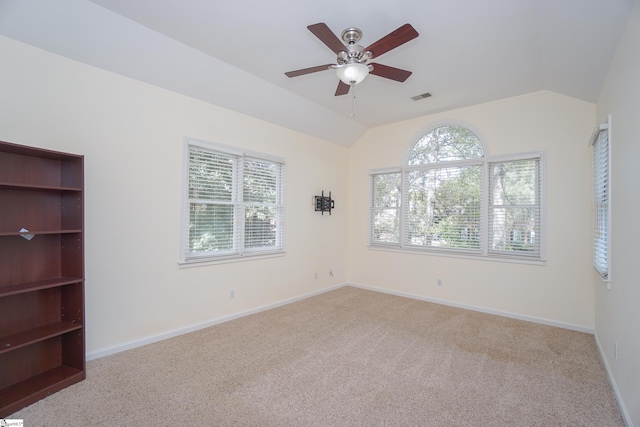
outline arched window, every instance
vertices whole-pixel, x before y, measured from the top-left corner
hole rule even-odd
[[[407,162],[408,166],[442,162],[482,158],[484,154],[481,142],[475,134],[468,129],[460,126],[448,125],[435,128],[423,136],[417,141],[409,152]]]
[[[420,138],[413,146],[408,153],[404,178],[406,198],[406,246],[450,248],[479,251],[481,242],[481,193],[483,160],[484,152],[481,142],[473,132],[461,126],[447,125],[433,129]]]
[[[542,260],[542,157],[540,153],[511,156],[497,159],[487,159],[483,144],[473,131],[459,125],[445,125],[431,129],[408,147],[402,167],[371,173],[371,204],[370,245],[375,246],[486,256]]]

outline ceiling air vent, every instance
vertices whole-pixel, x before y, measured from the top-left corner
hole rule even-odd
[[[432,96],[429,92],[425,93],[411,97],[414,101],[417,101],[422,99],[427,98]]]

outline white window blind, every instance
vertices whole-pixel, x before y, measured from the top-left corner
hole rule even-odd
[[[189,202],[188,247],[187,252],[190,257],[215,253],[219,254],[236,252],[236,243],[234,239],[235,212],[234,205],[234,185],[237,167],[237,157],[225,154],[211,152],[191,145],[189,149],[189,167],[188,186]]]
[[[280,252],[284,250],[284,164],[276,161],[206,147],[201,144],[188,144],[187,175],[187,204],[188,218],[184,221],[185,233],[183,254],[180,258],[186,262],[264,254],[268,252]]]
[[[283,196],[282,188],[283,184],[282,168],[280,164],[263,160],[251,158],[245,158],[243,169],[243,200],[244,222],[244,247],[248,250],[262,250],[282,247],[283,228],[284,224],[280,221],[284,214],[283,210],[284,206],[282,202]]]
[[[610,151],[609,142],[609,129],[608,125],[601,125],[593,144],[594,148],[593,163],[594,181],[594,229],[593,236],[594,240],[593,249],[593,258],[594,266],[603,279],[608,279],[609,273],[609,239],[610,235],[609,216],[610,181],[609,177],[610,171],[610,162],[609,155]]]
[[[370,215],[371,219],[370,230],[371,234],[370,238],[371,242],[375,242],[381,244],[398,244],[400,237],[400,218],[401,196],[401,172],[394,172],[392,173],[383,173],[371,175],[370,179],[371,187],[371,210]]]
[[[489,253],[493,254],[526,256],[539,257],[541,249],[541,174],[539,158],[533,158],[489,163],[489,207],[488,212],[489,222]]]
[[[452,166],[447,162],[445,167],[432,167],[425,169],[406,171],[404,175],[407,195],[407,209],[405,209],[406,239],[404,243],[408,246],[457,249],[463,251],[480,251],[481,205],[481,164],[458,166]]]

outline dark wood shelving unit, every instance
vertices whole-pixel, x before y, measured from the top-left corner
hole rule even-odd
[[[84,156],[30,147],[0,141],[0,419],[30,404],[85,378],[84,282]]]

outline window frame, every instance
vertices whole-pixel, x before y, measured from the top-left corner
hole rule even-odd
[[[379,206],[375,204],[376,190],[374,175],[370,174],[369,177],[369,199],[371,204],[369,210],[369,216],[368,220],[369,228],[369,242],[372,243],[375,235],[374,222],[375,213],[388,209],[392,209],[396,210],[398,225],[398,240],[402,235],[402,230],[403,226],[402,217],[402,200],[403,196],[402,187],[402,181],[403,177],[401,168],[389,168],[387,169],[378,169],[376,175],[399,175],[399,179],[401,187],[400,196],[400,201],[399,206],[395,207],[383,206]],[[376,241],[376,245],[382,247],[389,247],[393,248],[401,242],[399,240],[398,243],[392,242]]]
[[[489,156],[484,142],[476,130],[465,124],[450,122],[442,122],[434,125],[422,132],[407,145],[402,160],[402,166],[398,168],[373,169],[369,171],[369,183],[370,193],[368,210],[369,214],[369,235],[368,248],[375,250],[386,250],[442,256],[544,265],[546,261],[546,215],[545,204],[546,186],[545,153],[541,151],[493,156]],[[433,168],[446,168],[448,164],[457,167],[461,166],[481,164],[480,195],[480,249],[451,248],[411,245],[407,241],[408,201],[407,174],[412,171]],[[539,177],[538,184],[540,221],[539,226],[541,235],[538,255],[534,256],[522,253],[506,253],[502,251],[489,251],[489,165],[497,163],[518,161],[538,158],[538,169]],[[412,150],[420,139],[437,128],[445,126],[462,127],[474,134],[482,146],[483,157],[435,163],[440,166],[426,165],[408,165]],[[372,187],[376,175],[396,171],[401,174],[401,192],[400,221],[398,243],[381,243],[373,241],[374,213]]]
[[[284,158],[262,153],[189,137],[183,137],[181,200],[180,240],[178,264],[180,268],[249,260],[285,255],[285,224],[286,162]],[[189,184],[190,150],[192,147],[199,150],[233,158],[232,199],[230,203],[233,207],[233,216],[232,249],[217,253],[212,251],[199,253],[189,252],[190,197]],[[243,197],[244,181],[244,166],[245,160],[254,160],[272,163],[279,165],[279,172],[276,181],[276,201],[273,205],[276,209],[276,245],[264,249],[246,247],[245,240],[245,206],[250,205],[256,205],[256,201],[245,201]]]
[[[487,197],[483,200],[487,205],[487,209],[485,210],[487,231],[486,240],[486,253],[488,257],[505,258],[511,258],[523,260],[528,259],[542,261],[546,260],[546,242],[545,199],[546,185],[545,156],[543,152],[532,152],[519,154],[491,157],[487,159],[486,166],[487,171],[486,178],[486,185]],[[542,236],[538,248],[537,255],[529,255],[525,252],[521,252],[516,254],[505,251],[494,250],[489,248],[490,238],[488,232],[491,228],[489,224],[489,199],[491,194],[489,178],[490,174],[489,168],[492,164],[524,161],[538,159],[538,167],[537,171],[538,177],[537,181],[538,187],[536,190],[538,201],[537,205],[539,210],[539,228]]]
[[[593,198],[593,266],[603,282],[609,287],[611,282],[611,170],[611,115],[608,115],[608,120],[595,128],[589,142],[589,146],[593,148],[593,165],[592,169],[593,179],[593,186],[592,190]],[[606,156],[606,172],[597,167],[603,164],[599,154]],[[599,212],[604,212],[607,218],[602,218]],[[603,197],[607,200],[603,204],[599,199]],[[600,146],[606,144],[603,150]],[[604,187],[599,191],[600,186]]]

